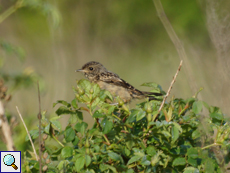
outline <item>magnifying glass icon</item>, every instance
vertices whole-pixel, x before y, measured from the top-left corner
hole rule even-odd
[[[16,171],[18,168],[14,163],[15,163],[15,159],[13,155],[9,154],[8,154],[4,156],[3,160],[4,164],[8,166],[12,166]]]

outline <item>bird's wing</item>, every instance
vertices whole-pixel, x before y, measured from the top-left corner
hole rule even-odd
[[[126,88],[128,91],[132,96],[133,97],[140,98],[147,97],[151,100],[159,100],[153,96],[162,96],[162,93],[150,92],[141,91],[135,88],[124,80],[120,78],[117,74],[111,72],[107,72],[105,73],[101,73],[100,78],[101,81],[111,84]]]
[[[127,89],[133,93],[134,94],[142,95],[144,94],[140,91],[136,89],[131,85],[124,80],[120,78],[117,74],[111,72],[107,72],[105,73],[101,73],[100,78],[103,81],[107,83],[112,84],[123,87]]]

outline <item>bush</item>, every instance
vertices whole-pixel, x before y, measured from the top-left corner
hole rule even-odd
[[[57,101],[54,105],[61,104],[56,113],[58,116],[48,120],[43,113],[42,120],[43,146],[43,156],[42,160],[43,166],[43,171],[50,172],[79,172],[83,173],[116,172],[128,173],[139,172],[183,172],[187,173],[198,172],[226,172],[225,164],[229,162],[229,138],[230,128],[225,117],[217,107],[208,106],[205,102],[199,100],[195,97],[186,100],[175,98],[165,105],[158,115],[158,111],[161,101],[146,101],[136,105],[136,109],[129,109],[127,105],[117,98],[118,105],[111,105],[105,102],[106,99],[113,99],[109,91],[101,90],[97,84],[93,84],[86,80],[81,80],[77,82],[76,90],[74,87],[75,97],[71,103],[64,101]],[[29,157],[25,153],[23,168],[23,172],[37,172],[39,168],[39,164],[33,157]],[[88,128],[88,124],[83,121],[83,111],[87,112],[94,118],[95,122],[92,128]],[[66,116],[66,114],[70,115],[69,122],[65,129],[61,130],[61,123],[57,120],[61,116]],[[38,130],[32,130],[30,133],[33,139],[38,138]],[[202,115],[201,110],[210,112],[205,116]],[[159,86],[155,85],[154,90],[160,90]],[[154,86],[149,83],[148,86]]]

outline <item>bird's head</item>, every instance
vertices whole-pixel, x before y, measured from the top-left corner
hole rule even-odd
[[[89,62],[84,65],[83,65],[81,69],[76,70],[76,72],[80,72],[84,73],[85,77],[89,79],[90,81],[94,81],[100,73],[107,71],[105,67],[101,64],[99,62],[91,61]]]

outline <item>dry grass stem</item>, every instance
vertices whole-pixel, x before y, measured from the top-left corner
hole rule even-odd
[[[39,83],[37,80],[38,95],[39,109],[38,117],[39,123],[39,156],[41,159],[42,155],[41,157],[42,153],[42,148],[41,133],[41,103],[40,94]],[[39,161],[39,172],[42,173],[42,163],[40,158]]]
[[[16,107],[17,111],[20,118],[25,128],[30,141],[35,155],[37,162],[39,159],[35,149],[32,139],[26,125],[19,110],[17,106]]]
[[[163,100],[158,111],[159,113],[161,111],[166,100],[169,95],[173,85],[175,82],[178,74],[182,66],[182,62],[183,62],[181,59],[180,64],[174,77],[173,78],[173,79],[167,92],[166,95],[165,95]]]

